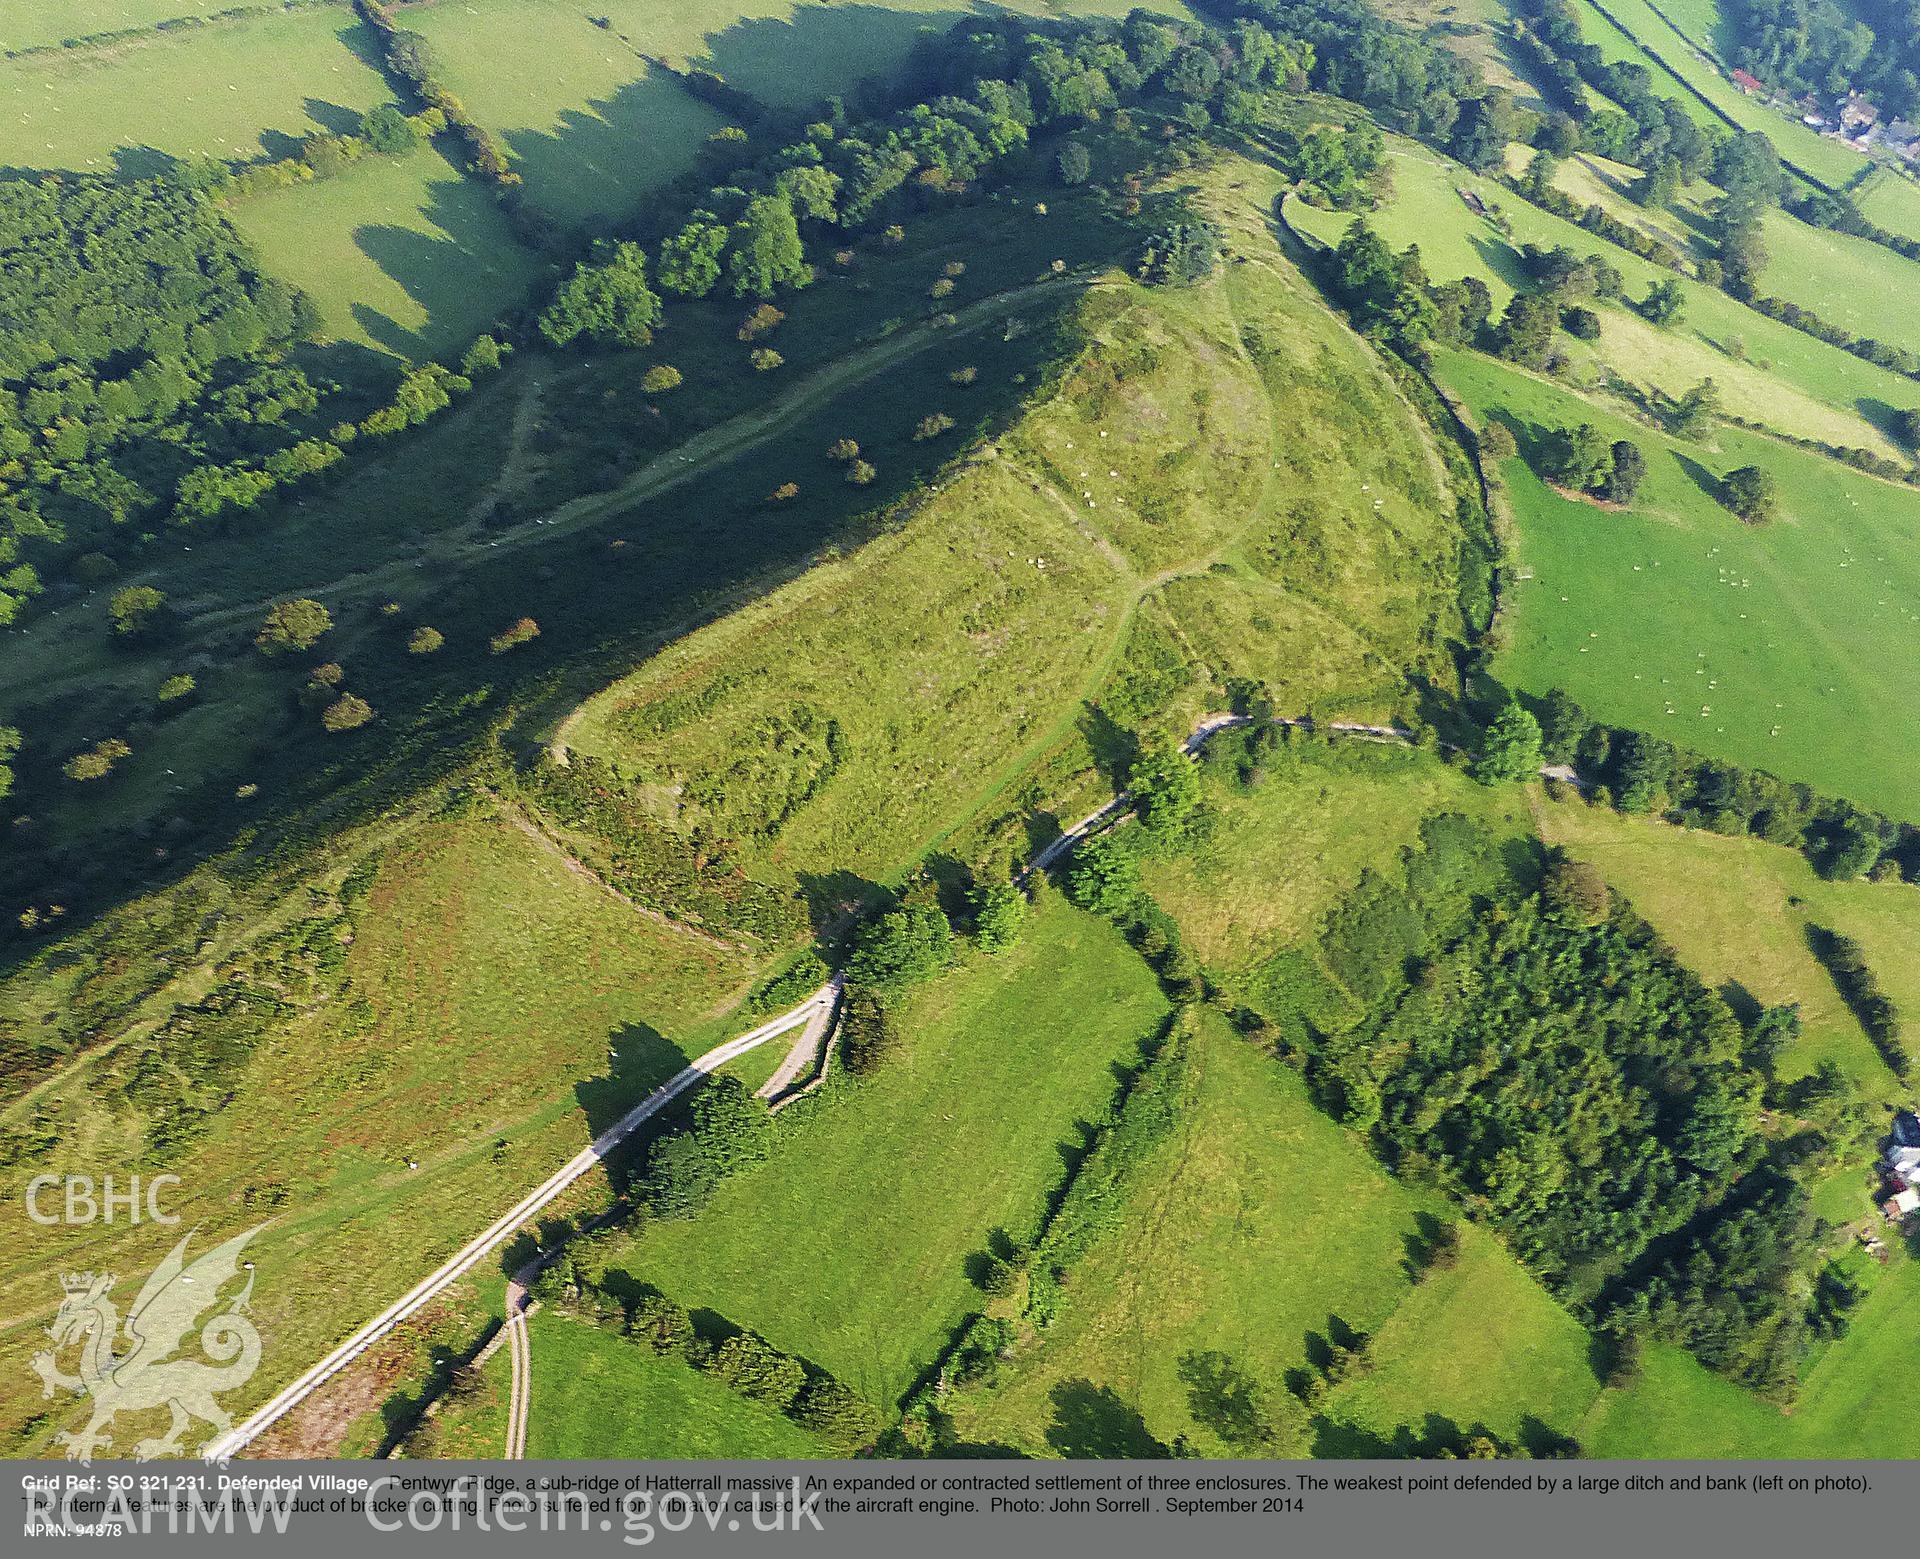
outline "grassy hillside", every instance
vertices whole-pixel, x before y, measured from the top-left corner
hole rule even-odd
[[[155,1031],[150,1025],[62,1073],[6,1113],[8,1131],[34,1172],[89,1171],[103,1161],[182,1177],[173,1209],[206,1240],[266,1222],[248,1254],[259,1263],[253,1306],[268,1358],[251,1389],[261,1399],[485,1225],[486,1209],[519,1194],[717,1035],[715,1020],[742,992],[746,965],[738,953],[641,917],[510,821],[482,812],[462,820],[424,823],[367,843],[376,852],[340,886],[299,889],[276,936],[222,959],[216,980],[181,993],[190,1001],[207,989],[217,1000]],[[8,1360],[0,1430],[15,1447],[42,1446],[49,1428],[24,1363],[59,1297],[57,1272],[83,1262],[144,1271],[179,1235],[155,1225],[30,1229],[18,1202],[10,1204],[0,1287],[10,1319],[0,1343]]]
[[[1041,1454],[1124,1455],[1182,1435],[1207,1455],[1353,1454],[1367,1434],[1423,1428],[1430,1413],[1517,1437],[1528,1416],[1567,1433],[1593,1398],[1584,1333],[1487,1236],[1472,1235],[1458,1269],[1417,1289],[1408,1278],[1409,1254],[1440,1202],[1385,1176],[1360,1139],[1339,1129],[1309,1103],[1296,1073],[1266,1057],[1211,1018],[1202,1023],[1173,1134],[1143,1167],[1122,1221],[1070,1275],[1060,1316],[983,1390],[960,1394],[953,1410],[961,1437]],[[1376,1335],[1377,1374],[1335,1393],[1310,1421],[1288,1386],[1320,1346],[1345,1327]],[[1438,1348],[1425,1323],[1446,1314],[1473,1314],[1466,1352]]]
[[[948,974],[914,995],[899,1015],[903,1052],[870,1078],[845,1080],[783,1113],[772,1157],[727,1181],[706,1211],[687,1221],[652,1221],[606,1254],[608,1265],[658,1287],[689,1308],[706,1307],[827,1369],[880,1405],[892,1405],[943,1346],[950,1331],[978,1302],[968,1265],[997,1228],[1028,1239],[1081,1139],[1081,1123],[1099,1116],[1115,1089],[1115,1069],[1137,1060],[1139,1044],[1155,1034],[1167,1009],[1150,972],[1108,924],[1055,901],[1034,916],[1015,950]]]
[[[1373,710],[1400,698],[1407,668],[1445,679],[1444,641],[1457,630],[1458,541],[1450,535],[1440,474],[1417,425],[1358,344],[1328,318],[1261,233],[1252,261],[1192,293],[1158,293],[1120,282],[1091,296],[1073,323],[1088,349],[1044,400],[923,503],[909,525],[670,650],[588,701],[560,732],[567,748],[611,762],[640,806],[676,829],[720,829],[759,870],[808,874],[834,868],[886,876],[967,816],[1076,731],[1088,700],[1111,706],[1126,724],[1219,706],[1230,676],[1263,678],[1289,707],[1315,697]],[[909,425],[925,409],[966,402],[951,395],[879,413]],[[844,430],[867,444],[874,409]],[[1254,215],[1258,204],[1240,193],[1233,209]]]
[[[1740,430],[1719,428],[1712,449],[1672,439],[1488,358],[1449,352],[1439,371],[1478,417],[1502,415],[1528,445],[1545,430],[1591,421],[1610,438],[1633,438],[1648,456],[1649,473],[1630,513],[1609,512],[1558,494],[1515,459],[1502,470],[1518,535],[1510,644],[1500,662],[1504,675],[1530,691],[1562,686],[1598,716],[1898,812],[1913,811],[1920,799],[1904,756],[1917,738],[1895,669],[1911,663],[1920,632],[1920,495]],[[1781,483],[1781,516],[1768,527],[1747,527],[1718,504],[1710,491],[1720,473],[1749,462],[1764,465]]]
[[[1881,168],[1850,193],[1854,202],[1872,223],[1901,236],[1920,240],[1920,184],[1889,169]]]
[[[1716,288],[1683,279],[1684,312],[1678,325],[1659,330],[1630,310],[1602,306],[1602,339],[1593,346],[1567,338],[1563,343],[1577,380],[1602,389],[1613,376],[1639,391],[1677,395],[1704,377],[1714,377],[1740,415],[1787,433],[1903,456],[1906,450],[1890,438],[1890,410],[1920,404],[1920,386],[1746,307]],[[1474,274],[1486,283],[1499,310],[1523,281],[1519,247],[1526,243],[1602,255],[1622,273],[1629,296],[1637,298],[1672,274],[1529,203],[1501,185],[1407,143],[1393,143],[1392,195],[1366,219],[1397,250],[1418,243],[1424,265],[1436,282]],[[1287,216],[1295,228],[1335,243],[1353,218],[1290,200]],[[1589,171],[1587,184],[1570,184],[1569,193],[1592,198],[1626,221],[1645,214]],[[1469,189],[1511,227],[1511,233],[1470,210],[1458,192]],[[1889,267],[1911,263],[1876,247]],[[1882,286],[1899,280],[1899,272],[1886,273]],[[1831,236],[1794,224],[1819,240]]]
[[[1875,242],[1809,226],[1781,211],[1768,211],[1762,231],[1770,257],[1759,281],[1764,292],[1795,302],[1862,338],[1874,339],[1920,352],[1920,325],[1908,303],[1920,287],[1920,265]]]

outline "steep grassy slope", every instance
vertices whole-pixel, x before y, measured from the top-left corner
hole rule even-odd
[[[380,841],[344,884],[299,889],[276,936],[222,960],[208,1004],[77,1064],[10,1109],[5,1123],[22,1172],[93,1173],[104,1163],[182,1177],[169,1209],[200,1231],[193,1246],[265,1222],[249,1254],[259,1265],[253,1304],[267,1359],[249,1391],[262,1398],[486,1224],[486,1209],[519,1195],[715,1035],[714,1020],[742,991],[742,955],[639,916],[511,822],[482,813],[466,819],[423,823]],[[51,1429],[24,1361],[59,1298],[58,1271],[80,1264],[110,1266],[129,1277],[148,1268],[182,1231],[150,1225],[51,1229],[29,1225],[17,1199],[6,1206],[0,1431],[16,1447],[42,1446]]]
[[[1096,755],[1081,728],[1089,701],[1127,725],[1156,721],[1183,728],[1199,710],[1219,707],[1229,678],[1264,679],[1280,702],[1380,711],[1402,700],[1409,671],[1447,681],[1446,641],[1458,634],[1460,543],[1440,469],[1418,424],[1360,346],[1324,313],[1258,225],[1258,199],[1240,191],[1231,202],[1247,224],[1248,261],[1202,289],[1164,294],[1119,281],[1091,295],[1073,322],[1087,349],[1042,401],[921,504],[904,528],[683,643],[588,701],[560,732],[567,749],[609,762],[637,804],[670,828],[736,840],[750,869],[784,877],[841,868],[888,876],[1043,759],[1083,770]]]

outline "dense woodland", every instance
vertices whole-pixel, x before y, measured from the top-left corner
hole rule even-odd
[[[1805,1190],[1859,1130],[1848,1086],[1829,1072],[1783,1086],[1771,1067],[1798,1018],[1791,1007],[1755,1014],[1744,1027],[1590,867],[1555,856],[1524,864],[1467,817],[1429,817],[1394,871],[1368,871],[1305,945],[1277,954],[1250,979],[1216,983],[1196,970],[1196,987],[1236,1004],[1242,1029],[1301,1063],[1324,1108],[1371,1140],[1402,1178],[1440,1184],[1507,1237],[1519,1257],[1623,1354],[1650,1332],[1687,1346],[1712,1367],[1770,1393],[1789,1393],[1810,1341],[1843,1324],[1844,1302],[1816,1308],[1803,1297],[1821,1235]],[[1166,922],[1140,905],[1137,871],[1116,870],[1114,855],[1192,846],[1147,823],[1135,844],[1102,843],[1078,887],[1083,899],[1139,926]],[[1299,734],[1254,728],[1215,737],[1206,762],[1244,786],[1286,774]],[[1878,994],[1856,948],[1831,953],[1866,1003]],[[1784,1107],[1798,1119],[1787,1132],[1769,1125],[1765,1111]]]
[[[319,404],[321,392],[300,370],[276,361],[312,325],[296,293],[264,274],[203,193],[166,179],[125,184],[51,180],[0,184],[0,559],[0,621],[10,621],[39,587],[35,544],[101,545],[114,525],[164,510],[183,479],[201,467],[282,446]]]
[[[1865,0],[1847,7],[1830,0],[1729,0],[1725,13],[1733,42],[1732,61],[1768,84],[1795,94],[1840,95],[1855,89],[1875,99],[1892,113],[1910,117],[1920,112],[1920,5],[1913,0]]]

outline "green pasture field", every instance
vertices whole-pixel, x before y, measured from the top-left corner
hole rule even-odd
[[[1577,1435],[1590,1456],[1652,1459],[1685,1457],[1816,1458],[1879,1456],[1901,1445],[1907,1416],[1903,1406],[1920,1386],[1920,1354],[1912,1345],[1912,1318],[1920,1301],[1920,1260],[1897,1253],[1886,1270],[1858,1257],[1849,1258],[1849,1274],[1872,1289],[1851,1315],[1851,1330],[1814,1364],[1789,1412],[1770,1405],[1704,1368],[1686,1352],[1664,1345],[1648,1346],[1642,1378],[1631,1388],[1604,1392]]]
[[[1596,716],[1904,815],[1920,812],[1920,787],[1906,758],[1920,738],[1920,719],[1902,683],[1920,640],[1920,496],[1737,428],[1717,428],[1714,449],[1683,444],[1489,358],[1450,351],[1439,355],[1439,372],[1477,417],[1504,415],[1528,442],[1544,430],[1590,421],[1610,438],[1632,438],[1648,457],[1649,472],[1631,513],[1609,512],[1554,492],[1515,458],[1501,469],[1519,538],[1510,595],[1512,642],[1496,663],[1499,673],[1528,690],[1563,687]],[[1753,462],[1768,468],[1780,483],[1781,514],[1770,526],[1749,528],[1721,507],[1708,490],[1726,470]]]
[[[1876,225],[1899,236],[1920,240],[1920,182],[1882,166],[1851,192],[1851,197],[1864,216]]]
[[[956,0],[693,0],[606,0],[592,13],[610,18],[613,32],[639,49],[675,64],[710,70],[764,102],[783,108],[805,108],[832,94],[847,93],[867,77],[886,79],[896,72],[919,37],[986,10],[1034,16],[1123,17],[1132,7],[1127,0],[1018,0],[979,8]],[[1171,17],[1190,14],[1181,0],[1168,0],[1151,8]]]
[[[365,111],[393,97],[378,68],[367,31],[346,9],[323,7],[225,24],[105,50],[0,62],[0,164],[108,172],[118,163],[135,172],[155,172],[170,158],[203,155],[235,162],[289,154],[295,139],[316,129],[351,130]]]
[[[1920,293],[1920,265],[1875,242],[1809,226],[1779,210],[1767,211],[1762,230],[1769,257],[1759,283],[1763,291],[1799,304],[1857,335],[1920,352],[1920,323],[1911,304]]]
[[[646,196],[690,169],[706,137],[727,123],[722,114],[691,96],[665,72],[656,72],[613,32],[595,25],[580,7],[557,0],[483,0],[471,5],[453,0],[409,16],[409,25],[426,37],[440,60],[447,83],[480,123],[500,136],[532,205],[557,221],[575,227],[606,228],[630,216]]]
[[[968,1278],[968,1262],[1000,1227],[1017,1239],[1031,1238],[1087,1122],[1098,1118],[1114,1096],[1117,1068],[1137,1061],[1139,1044],[1155,1035],[1168,1009],[1150,971],[1110,925],[1052,898],[1033,913],[1016,948],[994,959],[977,958],[912,994],[899,1013],[903,1049],[869,1078],[845,1077],[782,1113],[772,1157],[725,1182],[708,1208],[688,1221],[650,1221],[606,1252],[607,1267],[653,1284],[689,1308],[706,1307],[829,1370],[881,1407],[891,1407],[942,1348],[954,1326],[983,1300]]]
[[[1678,32],[1643,0],[1605,0],[1606,8],[1653,59],[1643,61],[1654,74],[1654,90],[1677,98],[1692,112],[1698,101],[1659,66],[1664,62],[1719,111],[1717,119],[1766,134],[1782,156],[1832,188],[1841,188],[1868,164],[1864,155],[1743,94],[1720,70],[1698,57],[1699,44]],[[1596,24],[1593,31],[1613,31],[1589,0],[1575,0],[1580,10]]]
[[[531,1381],[528,1395],[527,1454],[543,1459],[813,1458],[832,1454],[821,1442],[784,1415],[735,1393],[677,1358],[663,1358],[621,1336],[578,1319],[538,1309],[527,1320]],[[511,1372],[510,1350],[503,1346],[485,1363],[476,1386],[445,1396],[425,1431],[408,1438],[405,1454],[442,1460],[499,1458],[505,1443]]]
[[[1806,928],[1815,924],[1859,940],[1878,978],[1903,1012],[1920,1010],[1920,895],[1905,885],[1823,881],[1801,854],[1755,840],[1680,829],[1655,820],[1631,818],[1570,799],[1541,811],[1542,837],[1598,867],[1704,981],[1730,995],[1736,1009],[1790,1002],[1799,1004],[1804,1033],[1781,1059],[1781,1075],[1794,1078],[1833,1060],[1866,1098],[1901,1103],[1902,1091],[1809,947]]]
[[[1675,395],[1707,376],[1726,387],[1729,408],[1791,434],[1869,449],[1892,458],[1905,452],[1890,439],[1891,411],[1920,404],[1920,385],[1743,306],[1716,288],[1682,279],[1686,305],[1680,325],[1659,330],[1625,309],[1602,308],[1603,336],[1596,352],[1566,337],[1570,357],[1596,377],[1600,363],[1634,385]],[[1601,254],[1622,272],[1629,297],[1638,298],[1672,274],[1532,205],[1512,192],[1410,143],[1394,142],[1393,181],[1390,201],[1366,219],[1396,249],[1417,243],[1429,274],[1438,282],[1474,274],[1484,279],[1500,309],[1522,281],[1518,244],[1564,245],[1578,254]],[[1354,218],[1289,200],[1287,218],[1300,232],[1336,244]],[[1490,207],[1498,206],[1513,226],[1513,240],[1467,208],[1457,189],[1470,189]],[[1909,264],[1887,251],[1875,250],[1896,266]]]
[[[1365,868],[1391,873],[1403,848],[1417,843],[1420,820],[1443,812],[1463,812],[1504,834],[1523,835],[1532,829],[1521,796],[1478,784],[1429,755],[1404,747],[1338,737],[1324,743],[1295,739],[1274,758],[1259,785],[1245,791],[1209,769],[1206,792],[1217,817],[1212,847],[1203,852],[1151,856],[1142,875],[1151,897],[1179,922],[1186,940],[1205,967],[1229,975],[1244,974],[1280,950],[1313,939],[1326,912],[1358,882]],[[1367,818],[1367,828],[1353,828],[1354,817]]]
[[[781,1413],[739,1395],[679,1359],[658,1357],[650,1348],[578,1320],[539,1312],[529,1320],[529,1355],[532,1369],[527,1426],[527,1454],[538,1459],[804,1459],[832,1455],[815,1437]]]
[[[721,111],[697,99],[642,56],[709,70],[768,105],[797,110],[897,69],[917,39],[973,13],[957,0],[883,0],[878,4],[791,4],[784,0],[704,0],[692,5],[668,5],[659,0],[618,0],[588,12],[563,0],[452,0],[408,16],[442,61],[448,83],[483,125],[500,135],[535,207],[566,225],[591,229],[616,224],[652,192],[691,168],[705,138],[728,122]],[[1057,8],[1061,13],[1122,15],[1127,6],[1100,0]],[[1015,6],[1024,13],[1049,14],[1056,8]]]
[[[1144,1162],[1120,1223],[1072,1270],[1053,1325],[1025,1342],[991,1385],[948,1398],[961,1439],[1045,1455],[1142,1454],[1183,1434],[1202,1455],[1369,1454],[1367,1440],[1436,1415],[1516,1436],[1527,1415],[1568,1433],[1591,1401],[1594,1388],[1582,1329],[1522,1272],[1492,1237],[1469,1229],[1459,1268],[1421,1288],[1411,1283],[1409,1253],[1444,1202],[1386,1176],[1363,1143],[1312,1107],[1297,1073],[1255,1049],[1209,1013],[1194,1038],[1188,1091],[1171,1136]],[[1306,1369],[1312,1347],[1343,1326],[1375,1335],[1376,1374],[1338,1391],[1311,1421],[1290,1390],[1290,1377]],[[1470,1315],[1470,1343],[1426,1324],[1448,1314]]]
[[[30,48],[156,24],[177,18],[205,16],[228,8],[232,0],[17,0],[0,19],[0,52]]]
[[[307,292],[320,310],[328,340],[366,346],[416,362],[435,357],[456,361],[467,343],[528,296],[544,269],[517,241],[496,200],[485,188],[456,169],[434,149],[424,147],[402,158],[372,157],[334,178],[252,196],[233,205],[229,218],[250,239],[269,272]]]
[[[640,916],[516,826],[485,816],[419,824],[365,846],[381,852],[328,997],[290,1010],[266,1029],[201,1134],[156,1159],[143,1145],[148,1115],[121,1102],[139,1036],[95,1052],[7,1111],[9,1132],[51,1111],[61,1140],[37,1165],[58,1174],[109,1158],[182,1177],[174,1209],[197,1234],[193,1248],[265,1222],[248,1255],[259,1263],[252,1307],[267,1349],[248,1401],[262,1400],[476,1232],[647,1091],[723,1035],[722,1019],[744,992],[749,969],[741,953]],[[85,1262],[144,1272],[180,1235],[151,1225],[28,1230],[18,1201],[8,1204],[0,1287],[9,1320],[1,1336],[0,1439],[20,1451],[42,1447],[64,1417],[48,1419],[25,1362],[59,1297],[57,1272]],[[295,923],[327,891],[300,888],[289,911]],[[605,1181],[585,1181],[581,1196],[604,1198]]]

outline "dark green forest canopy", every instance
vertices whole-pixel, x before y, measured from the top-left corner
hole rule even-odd
[[[1772,1142],[1761,1126],[1768,1079],[1746,1056],[1744,1032],[1727,1008],[1625,906],[1583,906],[1548,893],[1486,908],[1448,952],[1428,967],[1362,1042],[1380,1096],[1376,1137],[1403,1177],[1437,1179],[1501,1229],[1523,1260],[1580,1312],[1610,1328],[1652,1328],[1694,1349],[1705,1362],[1765,1390],[1787,1386],[1804,1350],[1808,1321],[1791,1288],[1815,1246],[1807,1190],[1785,1165],[1810,1149]]]
[[[287,442],[286,422],[317,409],[322,392],[298,370],[276,362],[310,323],[297,293],[264,273],[205,193],[169,177],[128,183],[49,178],[0,184],[0,566],[0,621],[9,620],[38,585],[22,541],[102,547],[113,525],[168,506],[182,477],[196,468]]]

